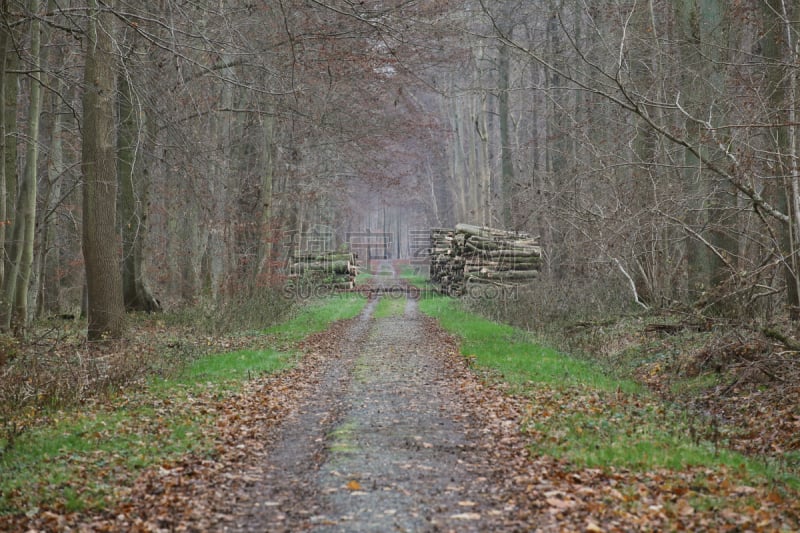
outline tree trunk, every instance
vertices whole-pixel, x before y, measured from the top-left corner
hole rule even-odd
[[[0,252],[2,256],[0,260],[0,330],[4,329],[6,312],[4,312],[5,307],[5,298],[4,294],[6,263],[6,234],[8,226],[9,211],[7,207],[8,197],[5,156],[7,150],[6,137],[6,87],[9,76],[6,70],[7,57],[11,40],[7,26],[3,23],[0,27]],[[8,8],[6,0],[2,0],[0,4],[0,13],[5,21],[8,15]]]
[[[49,248],[55,237],[55,219],[53,215],[60,201],[62,183],[64,174],[63,147],[62,136],[65,132],[65,123],[64,114],[60,113],[61,107],[61,99],[66,97],[69,91],[66,81],[61,77],[49,73],[43,83],[48,87],[56,87],[55,91],[45,92],[49,109],[45,111],[45,116],[49,116],[49,135],[50,147],[46,167],[38,195],[42,206],[40,213],[36,219],[36,238],[32,270],[28,293],[28,307],[33,310],[34,316],[41,316],[46,312],[45,286],[49,279],[56,280],[55,276],[47,276],[47,263]],[[41,53],[41,64],[52,64],[52,56],[54,48],[52,41],[53,32],[51,26],[47,25],[42,28],[41,39],[45,48]],[[57,0],[41,0],[49,13],[55,13],[58,8]],[[59,50],[55,52],[55,62],[63,60],[64,56]],[[49,286],[54,292],[58,293],[59,283],[53,283]],[[52,300],[58,301],[57,297]]]
[[[262,210],[261,233],[258,256],[259,266],[256,273],[256,283],[261,276],[272,277],[273,241],[275,237],[272,226],[273,202],[273,191],[275,156],[275,118],[268,114],[262,117],[263,138],[264,142],[262,158],[262,173],[261,196],[260,201]]]
[[[58,254],[50,254],[50,248],[56,239],[56,219],[55,212],[61,200],[62,186],[65,178],[66,168],[64,159],[63,136],[66,129],[66,113],[62,105],[61,98],[70,92],[64,79],[50,79],[57,88],[57,92],[50,95],[53,118],[47,176],[44,188],[44,210],[40,224],[41,241],[38,246],[36,265],[38,284],[38,293],[37,314],[59,311],[59,301],[60,283],[57,272],[59,263]]]
[[[786,290],[786,303],[790,311],[790,316],[793,321],[800,320],[800,275],[797,254],[798,237],[796,233],[797,223],[794,216],[791,180],[795,175],[792,170],[796,160],[796,147],[792,141],[793,136],[788,125],[774,127],[773,140],[777,163],[780,165],[780,175],[786,176],[783,183],[773,188],[776,207],[789,216],[789,222],[781,224],[780,229],[781,252]],[[793,100],[788,100],[784,83],[786,77],[794,75],[786,69],[795,69],[794,64],[790,62],[794,53],[790,42],[786,42],[788,35],[782,31],[788,23],[782,17],[784,1],[780,0],[766,0],[763,5],[765,33],[761,42],[762,51],[767,63],[767,96],[775,116],[770,116],[770,122],[778,124],[793,124],[793,118],[786,119],[782,114],[784,109],[794,108]]]
[[[11,322],[11,315],[16,287],[16,276],[11,275],[13,261],[17,256],[18,247],[12,237],[17,219],[16,206],[18,184],[17,167],[17,138],[8,134],[17,131],[17,116],[18,78],[12,71],[17,68],[19,61],[17,52],[13,49],[14,37],[11,33],[7,24],[2,24],[2,40],[4,44],[4,51],[1,59],[4,63],[2,83],[3,103],[0,132],[0,148],[3,154],[1,159],[3,187],[0,191],[2,195],[2,209],[4,215],[0,221],[0,234],[2,232],[3,256],[0,260],[3,264],[2,269],[2,285],[0,289],[0,330],[9,330]],[[2,1],[4,20],[9,16],[7,1]]]
[[[147,118],[138,108],[135,95],[128,81],[127,73],[120,73],[118,83],[118,109],[119,129],[117,135],[118,152],[117,164],[119,183],[118,207],[123,256],[122,266],[123,286],[123,300],[127,310],[152,312],[161,310],[160,304],[152,294],[144,276],[144,243],[147,233],[147,211],[149,189],[148,174],[142,153],[149,148],[148,140]]]
[[[504,228],[515,228],[513,210],[512,206],[513,202],[514,171],[511,141],[510,90],[510,53],[507,45],[501,44],[498,51],[498,106],[500,133],[501,170],[502,210]]]
[[[3,329],[13,329],[18,333],[23,330],[28,320],[28,289],[33,261],[33,246],[35,231],[39,122],[41,107],[41,87],[39,75],[41,40],[41,22],[35,18],[31,23],[30,30],[32,71],[31,78],[30,103],[28,111],[28,128],[27,135],[29,143],[26,153],[24,178],[20,184],[14,212],[15,216],[11,225],[12,245],[7,255],[6,277],[3,289],[4,296],[3,309],[0,313],[3,317],[2,325]],[[39,0],[31,0],[29,7],[33,13],[38,12]]]
[[[234,115],[229,111],[234,106],[234,88],[230,83],[226,83],[220,88],[219,100],[221,109],[214,114],[210,125],[217,150],[212,166],[211,197],[213,205],[211,225],[209,232],[206,260],[208,267],[206,280],[214,303],[222,302],[231,287],[232,275],[234,270],[233,251],[233,225],[231,204],[234,200],[231,159],[233,150],[231,141],[234,130]],[[227,67],[221,71],[226,79],[234,79],[235,75],[231,67]],[[223,56],[223,64],[229,64],[232,60],[227,56]]]
[[[686,68],[682,85],[688,99],[687,108],[695,117],[702,114],[703,97],[708,95],[698,84],[697,78],[705,74],[701,49],[704,45],[703,38],[703,27],[705,23],[698,1],[704,0],[681,0],[677,5],[681,33],[686,43],[683,49],[682,58]],[[709,226],[709,183],[703,169],[703,161],[687,148],[685,154],[684,178],[687,195],[692,209],[688,223],[698,234]],[[687,243],[687,267],[689,302],[695,302],[701,299],[704,293],[710,289],[712,274],[712,252],[704,242],[690,234]],[[687,136],[692,144],[699,146],[701,133],[699,123],[691,117],[685,117]],[[706,80],[700,80],[700,85]]]
[[[83,149],[81,167],[84,178],[83,201],[83,251],[86,268],[88,295],[88,339],[120,338],[125,332],[125,315],[116,229],[116,199],[117,189],[114,110],[115,92],[115,59],[111,32],[114,24],[114,15],[110,12],[99,8],[97,0],[90,0],[89,35],[84,75],[85,91],[83,99],[84,119],[82,134]]]
[[[42,104],[41,67],[41,22],[37,17],[31,20],[31,48],[32,72],[30,76],[30,98],[28,118],[28,145],[26,149],[25,173],[20,192],[18,205],[19,239],[21,249],[19,254],[18,279],[16,287],[12,327],[17,330],[23,330],[29,321],[28,294],[32,271],[34,254],[34,242],[36,223],[36,201],[37,197],[40,112]],[[40,0],[30,0],[30,13],[40,13]]]

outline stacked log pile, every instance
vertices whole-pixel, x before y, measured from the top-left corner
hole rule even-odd
[[[454,233],[454,229],[442,228],[432,228],[430,239],[430,278],[432,283],[438,287],[450,285],[453,276],[457,275],[454,260],[454,249],[453,245]]]
[[[353,289],[355,285],[355,279],[358,273],[357,260],[355,254],[348,252],[316,252],[295,254],[291,257],[289,271],[290,280],[317,285],[323,285],[335,289]]]
[[[466,224],[458,224],[455,229],[435,228],[431,229],[431,262],[430,273],[431,281],[444,293],[456,296],[463,294],[467,284],[491,284],[501,286],[512,286],[531,282],[537,278],[541,264],[541,249],[536,239],[528,234]]]

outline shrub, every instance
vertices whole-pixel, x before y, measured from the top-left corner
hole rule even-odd
[[[7,335],[0,334],[0,367],[14,360],[18,355],[18,345],[16,339]]]

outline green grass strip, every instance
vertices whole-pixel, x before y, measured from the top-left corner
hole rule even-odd
[[[382,318],[399,317],[404,315],[406,304],[406,297],[402,294],[399,295],[387,294],[380,298],[373,314],[374,318]]]
[[[608,391],[638,392],[642,388],[633,381],[616,379],[607,375],[597,366],[586,360],[566,356],[553,349],[533,341],[528,333],[513,327],[491,321],[464,310],[456,299],[434,296],[420,300],[420,310],[438,319],[445,329],[459,336],[462,340],[462,354],[474,359],[478,365],[495,370],[507,382],[521,386],[529,382],[564,385],[584,385]]]
[[[324,331],[335,321],[354,318],[360,313],[366,304],[366,298],[362,295],[355,293],[345,293],[324,298],[310,301],[305,304],[296,315],[286,322],[267,329],[264,332],[286,342],[296,342],[312,334]]]

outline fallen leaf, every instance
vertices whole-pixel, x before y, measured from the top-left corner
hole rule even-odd
[[[592,521],[588,521],[585,528],[585,531],[592,533],[604,533],[605,530],[601,528],[598,524]]]
[[[676,504],[676,509],[677,513],[681,516],[690,516],[694,514],[695,510],[687,500],[681,498]]]
[[[546,499],[547,504],[553,507],[560,509],[567,509],[572,507],[577,503],[573,501],[557,498],[552,497]]]
[[[481,519],[481,515],[478,513],[461,513],[457,514],[451,515],[451,519],[457,520],[476,521]]]

